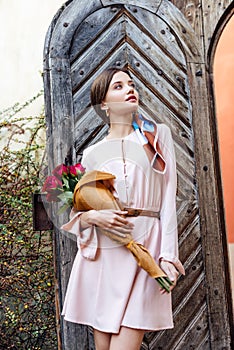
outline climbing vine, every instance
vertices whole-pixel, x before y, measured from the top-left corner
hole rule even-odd
[[[5,110],[0,113],[0,185],[1,189],[0,200],[0,319],[0,349],[27,350],[53,350],[57,348],[54,302],[54,286],[52,240],[50,231],[34,232],[32,221],[32,193],[40,187],[40,181],[43,177],[46,169],[45,150],[45,118],[43,112],[36,116],[24,116],[24,110],[44,93],[40,93],[22,105],[17,104]]]

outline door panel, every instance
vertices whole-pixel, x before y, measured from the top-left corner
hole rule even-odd
[[[55,46],[57,39],[62,50],[48,51],[47,68],[52,68],[52,73],[45,78],[45,85],[53,99],[48,99],[48,110],[51,117],[48,121],[51,130],[57,129],[52,117],[54,112],[63,124],[65,108],[69,117],[64,126],[63,132],[70,135],[72,149],[64,147],[54,159],[58,164],[67,159],[74,162],[80,160],[84,148],[103,138],[107,132],[107,125],[95,114],[90,106],[89,92],[93,80],[102,70],[110,66],[128,67],[137,85],[140,95],[140,112],[159,123],[164,123],[170,127],[174,141],[176,154],[178,179],[177,206],[180,257],[186,269],[186,277],[181,277],[173,294],[173,304],[175,329],[148,333],[144,337],[143,349],[173,350],[198,349],[204,350],[212,348],[208,324],[209,316],[207,300],[206,277],[204,269],[204,250],[202,238],[199,206],[198,202],[199,194],[196,173],[197,162],[194,135],[194,104],[190,102],[193,88],[191,76],[191,62],[202,62],[197,39],[192,29],[180,11],[168,1],[103,1],[91,1],[87,9],[84,1],[73,0],[61,15],[54,31],[49,47]],[[93,349],[93,342],[90,328],[73,326],[61,320],[63,342],[69,350]],[[66,260],[70,262],[65,264],[58,259],[57,263],[61,272],[61,304],[64,297],[65,290],[74,255],[74,248]],[[69,253],[65,248],[68,239],[58,232],[57,246],[59,251]],[[52,138],[57,148],[65,134],[61,133],[57,139]],[[65,87],[66,94],[61,103],[61,85],[61,80]],[[66,62],[66,79],[62,78],[65,73],[64,62]],[[81,20],[77,19],[76,14],[81,13]],[[75,333],[79,331],[79,341]],[[199,68],[195,74],[200,75]]]

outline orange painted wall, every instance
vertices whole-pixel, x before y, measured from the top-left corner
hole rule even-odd
[[[221,162],[222,176],[224,196],[224,201],[226,220],[227,234],[229,243],[234,243],[234,43],[233,39],[234,27],[234,16],[231,18],[225,27],[218,43],[215,55],[214,66],[214,77],[217,119],[218,123],[219,143]]]

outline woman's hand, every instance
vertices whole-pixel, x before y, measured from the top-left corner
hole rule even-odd
[[[165,260],[161,260],[160,262],[160,266],[161,268],[173,283],[174,284],[170,287],[170,291],[172,291],[172,290],[176,285],[179,274],[178,270],[175,267],[171,262]],[[167,292],[163,289],[160,289],[161,294],[163,294]]]
[[[134,227],[133,223],[128,220],[128,219],[123,216],[127,214],[127,211],[116,210],[112,210],[91,210],[86,212],[81,215],[81,225],[83,229],[91,225],[95,225],[102,229],[109,231],[121,237],[125,237],[132,232],[133,227]]]

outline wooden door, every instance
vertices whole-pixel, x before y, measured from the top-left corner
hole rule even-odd
[[[181,12],[168,0],[142,0],[134,1],[94,0],[86,1],[74,0],[67,2],[54,19],[46,37],[44,74],[47,122],[48,128],[47,139],[50,170],[62,162],[73,163],[80,160],[83,149],[103,138],[108,128],[90,107],[89,92],[92,81],[102,70],[110,66],[122,67],[127,66],[137,84],[141,99],[140,110],[143,114],[169,126],[174,140],[177,159],[178,185],[177,205],[180,257],[186,269],[186,276],[179,279],[178,285],[173,293],[173,302],[175,329],[149,333],[145,336],[142,349],[184,350],[189,349],[231,349],[230,331],[231,327],[229,314],[230,306],[227,294],[230,288],[225,268],[224,250],[221,233],[219,202],[215,194],[217,182],[210,127],[208,105],[208,94],[204,59],[200,44],[192,28]],[[55,236],[57,275],[59,294],[58,310],[61,310],[67,283],[76,250],[76,243],[71,237],[55,229]],[[94,349],[92,333],[89,328],[68,323],[60,319],[62,348],[68,350]],[[63,219],[55,217],[56,227],[60,226]]]

